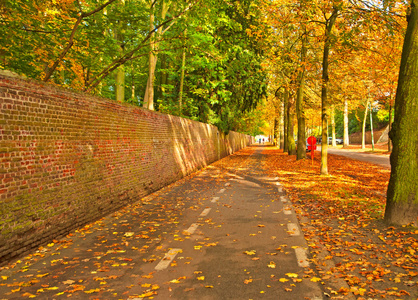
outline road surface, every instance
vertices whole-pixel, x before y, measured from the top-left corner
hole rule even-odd
[[[310,263],[308,247],[291,202],[277,178],[269,177],[263,168],[262,146],[253,153],[242,151],[227,159],[228,165],[223,165],[221,161],[147,197],[136,203],[70,234],[66,239],[52,242],[0,272],[0,299],[27,299],[35,297],[41,299],[133,299],[179,299],[183,300],[256,299],[292,300],[299,299],[324,300],[324,292]]]
[[[367,162],[383,166],[387,168],[390,168],[390,164],[389,155],[381,155],[365,153],[361,153],[348,150],[331,148],[329,147],[328,149],[328,153],[331,154],[344,156],[353,159]],[[321,147],[316,148],[320,151],[321,151]]]

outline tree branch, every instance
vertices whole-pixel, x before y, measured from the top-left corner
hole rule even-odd
[[[95,13],[102,10],[107,6],[117,0],[109,0],[109,1],[100,6],[92,11],[91,11],[87,13],[81,13],[79,17],[77,19],[74,25],[69,38],[67,45],[63,50],[59,56],[55,61],[51,67],[46,73],[43,79],[44,83],[48,81],[59,64],[68,52],[74,43],[74,37],[78,27],[83,19],[84,18],[94,14]]]
[[[177,15],[163,22],[157,26],[145,36],[143,40],[139,44],[139,45],[130,51],[126,53],[119,58],[115,60],[102,71],[91,79],[86,85],[84,91],[88,92],[95,88],[108,74],[117,68],[122,65],[127,61],[132,60],[134,53],[145,46],[145,42],[149,40],[152,36],[159,28],[164,26],[169,23],[179,18],[183,15],[195,5],[201,1],[197,0],[194,4],[189,5],[181,12]]]

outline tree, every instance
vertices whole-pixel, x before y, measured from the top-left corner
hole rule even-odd
[[[296,98],[296,107],[298,127],[297,154],[297,160],[304,159],[306,158],[306,144],[305,121],[304,101],[305,79],[306,60],[307,48],[307,33],[305,27],[305,32],[303,33],[301,51],[301,57],[300,61],[301,65],[299,72],[298,79],[298,88]]]
[[[80,10],[79,15],[74,24],[69,37],[66,45],[59,55],[50,67],[46,68],[45,73],[45,77],[44,75],[43,81],[48,81],[53,73],[57,67],[63,60],[68,51],[70,50],[74,43],[74,37],[79,26],[83,20],[84,19],[102,10],[107,6],[117,0],[110,0],[105,3],[94,9],[88,12],[84,12],[83,13],[82,8],[80,3],[78,3]]]
[[[418,15],[417,0],[411,0],[407,29],[404,41],[395,104],[395,117],[392,130],[390,134],[393,144],[393,150],[390,158],[391,164],[391,174],[387,192],[387,200],[385,214],[385,222],[401,225],[413,223],[418,227],[418,113]]]
[[[321,175],[328,175],[327,151],[328,145],[328,136],[326,128],[327,128],[328,124],[329,105],[328,98],[328,89],[329,75],[328,71],[329,61],[329,55],[332,43],[332,31],[339,13],[339,9],[338,6],[333,6],[332,11],[330,15],[326,20],[325,29],[325,37],[323,54],[322,67],[323,70],[322,75],[322,86],[321,91],[322,109],[322,132],[321,155]]]
[[[157,29],[159,30],[154,31],[155,25],[155,5],[156,1],[152,0],[149,0],[150,12],[150,24],[151,42],[149,54],[149,69],[147,85],[145,91],[143,107],[154,110],[154,91],[155,71],[158,57],[159,41],[162,37],[163,34],[167,31],[169,27],[163,30],[162,26]],[[164,22],[168,11],[169,7],[171,1],[166,1],[162,1],[161,15],[161,19],[159,23]]]

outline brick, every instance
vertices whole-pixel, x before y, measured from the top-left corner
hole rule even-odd
[[[147,110],[134,106],[67,90],[31,80],[7,77],[0,72],[0,106],[2,110],[0,137],[0,169],[1,179],[0,196],[7,218],[13,226],[0,227],[0,241],[7,241],[6,248],[0,249],[0,265],[9,260],[97,219],[145,196],[199,169],[248,145],[250,137],[232,131],[226,136],[219,132],[215,126]]]

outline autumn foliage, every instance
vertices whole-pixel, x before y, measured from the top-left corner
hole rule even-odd
[[[327,294],[331,296],[344,295],[351,292],[361,299],[378,298],[395,299],[417,299],[418,260],[418,230],[407,227],[388,227],[383,222],[383,217],[386,198],[386,189],[390,174],[389,169],[339,156],[329,155],[330,176],[319,176],[320,161],[318,152],[313,163],[309,160],[296,161],[295,156],[289,156],[276,148],[268,148],[263,152],[268,156],[265,165],[272,177],[277,175],[288,193],[298,214],[316,269],[321,278]],[[338,277],[347,283],[349,288],[343,287],[336,281]]]

